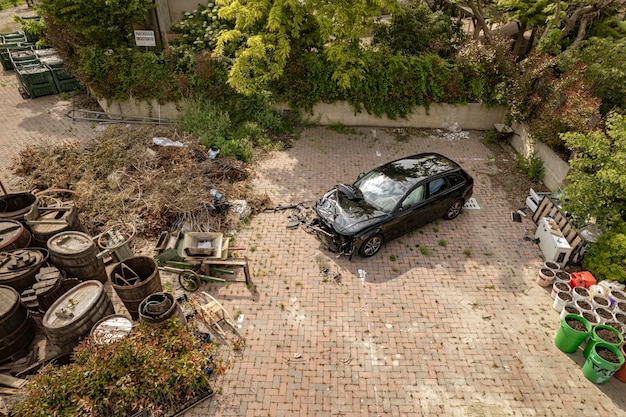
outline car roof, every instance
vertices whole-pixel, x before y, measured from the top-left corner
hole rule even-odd
[[[425,178],[440,174],[457,170],[461,170],[461,168],[457,163],[442,155],[435,153],[421,153],[389,162],[375,169],[389,177],[398,179],[399,171],[404,178],[403,182],[415,183]]]

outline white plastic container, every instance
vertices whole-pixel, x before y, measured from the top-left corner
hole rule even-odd
[[[590,291],[586,288],[584,287],[578,286],[572,289],[572,293],[574,300],[581,299],[589,300],[591,295]]]
[[[626,302],[626,292],[617,289],[613,289],[608,292],[608,296],[607,297],[609,300],[611,309],[615,308],[618,302]]]
[[[553,309],[558,312],[561,313],[565,305],[573,301],[573,297],[572,297],[571,293],[563,291],[559,291],[556,296],[553,303]]]
[[[565,315],[568,314],[574,314],[581,315],[581,310],[572,302],[566,303],[562,310],[560,316],[560,320],[564,319]]]
[[[571,292],[571,288],[568,283],[567,283],[560,281],[555,281],[552,286],[551,298],[552,296],[553,300],[556,296],[558,292],[562,291],[567,292]]]

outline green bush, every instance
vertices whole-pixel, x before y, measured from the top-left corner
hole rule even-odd
[[[529,157],[526,157],[520,154],[518,154],[515,161],[513,163],[514,167],[520,170],[529,178],[534,181],[542,181],[544,176],[544,170],[543,161],[535,154]]]
[[[170,321],[167,326],[157,329],[141,324],[137,325],[128,336],[109,343],[95,345],[90,337],[74,350],[74,362],[65,366],[51,366],[43,369],[25,388],[25,394],[14,403],[12,412],[15,417],[81,416],[128,416],[142,408],[150,408],[164,413],[175,411],[178,406],[210,391],[207,370],[221,366],[215,362],[217,347],[211,343],[204,344],[189,330],[179,325],[174,321]]]
[[[456,19],[452,20],[450,16],[441,11],[433,12],[425,2],[409,2],[402,5],[402,12],[394,14],[390,22],[381,22],[374,26],[373,45],[387,46],[395,53],[406,55],[417,55],[431,53],[450,59],[457,51],[466,37],[462,28],[460,21]]]
[[[611,280],[626,283],[626,223],[620,223],[612,228],[610,231],[599,237],[597,243],[593,244],[589,250],[584,256],[582,264],[583,268],[591,272],[597,280]]]

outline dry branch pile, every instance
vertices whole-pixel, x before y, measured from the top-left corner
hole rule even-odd
[[[209,159],[206,150],[193,139],[179,133],[173,127],[155,126],[110,126],[92,142],[31,147],[24,149],[12,168],[13,172],[21,178],[25,188],[42,190],[56,188],[73,190],[82,223],[92,235],[100,233],[112,223],[120,221],[134,223],[139,237],[152,238],[164,230],[171,230],[173,225],[199,231],[224,232],[231,230],[238,219],[235,215],[212,209],[213,198],[210,189],[218,189],[228,201],[239,199],[247,201],[254,213],[269,205],[269,197],[253,194],[245,184],[251,173],[244,163],[226,158]],[[185,143],[185,147],[157,146],[151,141],[155,137],[164,137]]]

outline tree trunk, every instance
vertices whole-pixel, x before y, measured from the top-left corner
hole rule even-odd
[[[527,25],[525,21],[521,21],[523,22],[518,22],[518,32],[516,40],[513,51],[513,56],[517,59],[519,56],[520,50],[522,45],[524,41],[524,33],[526,30]]]
[[[482,0],[469,0],[467,4],[471,9],[474,15],[475,28],[474,32],[475,40],[482,29],[486,42],[489,43],[491,36],[490,30],[486,22],[483,11]]]

